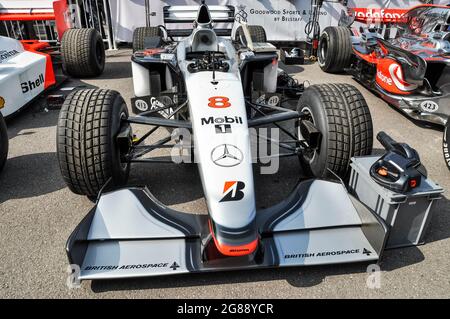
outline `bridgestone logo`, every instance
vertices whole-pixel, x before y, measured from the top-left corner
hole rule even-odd
[[[227,116],[223,117],[217,117],[201,118],[201,125],[220,124],[243,124],[242,118],[237,116],[236,117],[232,117]]]

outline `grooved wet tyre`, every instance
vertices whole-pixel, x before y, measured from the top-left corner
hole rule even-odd
[[[265,30],[262,26],[258,25],[247,25],[252,41],[255,42],[267,42],[267,39]],[[245,40],[244,32],[242,26],[239,26],[236,30],[235,37],[235,41],[241,43],[241,38]],[[246,43],[242,43],[245,44],[246,46]]]
[[[89,89],[75,91],[68,96],[64,103],[60,112],[57,131],[57,153],[61,172],[64,180],[68,186],[74,193],[95,197],[110,177],[114,185],[120,185],[126,182],[129,174],[130,164],[121,163],[121,155],[116,139],[124,119],[128,117],[127,107],[122,97],[118,92],[110,90],[102,90]]]
[[[319,39],[318,56],[318,61],[319,65],[323,71],[331,73],[337,73],[341,72],[346,68],[350,66],[352,55],[351,33],[348,28],[339,26],[340,27],[329,27],[325,28]]]
[[[0,114],[0,172],[1,172],[6,162],[8,153],[9,142],[8,138],[6,125],[3,117],[1,113]]]
[[[305,153],[301,155],[301,160],[315,177],[330,177],[334,175],[328,171],[330,170],[345,180],[349,171],[350,159],[354,156],[362,156],[371,154],[373,143],[373,127],[370,112],[366,102],[362,95],[354,86],[347,84],[322,84],[309,86],[298,101],[297,111],[309,114],[310,119],[322,134],[321,146],[312,153]]]
[[[102,38],[96,29],[86,29],[69,29],[65,31],[61,41],[61,53],[63,64],[63,69],[65,73],[73,77],[78,77],[78,78],[99,76],[103,72],[105,65],[105,50]]]
[[[132,41],[133,52],[134,52],[145,49],[145,38],[148,37],[163,37],[163,33],[159,27],[137,27],[133,32],[133,43]]]
[[[450,142],[450,120],[448,120],[445,127],[443,135],[443,151],[444,159],[446,163],[448,169],[450,170],[450,151],[448,143]]]

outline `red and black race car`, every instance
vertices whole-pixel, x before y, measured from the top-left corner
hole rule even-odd
[[[386,18],[382,15],[372,15],[375,27],[352,27],[355,18],[360,21],[358,14],[343,14],[337,27],[327,27],[321,35],[319,42],[318,59],[320,67],[326,72],[334,73],[346,71],[367,87],[376,92],[388,103],[397,107],[416,120],[445,125],[450,114],[450,7],[435,5],[419,5],[394,18],[391,14]]]

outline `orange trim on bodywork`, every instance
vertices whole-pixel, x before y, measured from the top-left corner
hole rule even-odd
[[[228,256],[243,256],[248,255],[254,252],[256,249],[258,245],[258,238],[253,241],[247,244],[236,246],[227,245],[219,242],[216,238],[213,231],[211,221],[208,221],[209,227],[209,229],[217,249],[218,249],[221,254]]]
[[[44,88],[46,89],[50,87],[56,83],[52,60],[51,56],[49,54],[39,51],[50,47],[49,43],[45,42],[40,42],[37,40],[25,40],[21,42],[25,50],[31,52],[42,55],[46,57],[45,80]]]
[[[52,13],[26,13],[28,14],[20,13],[6,13],[0,14],[0,21],[25,21],[46,20],[55,20],[55,15],[52,11]]]

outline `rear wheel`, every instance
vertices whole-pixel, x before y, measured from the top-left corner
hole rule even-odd
[[[319,65],[324,72],[335,73],[341,72],[346,68],[350,66],[352,55],[351,33],[348,28],[339,26],[340,27],[329,27],[325,28],[319,39],[318,56],[318,61]]]
[[[265,30],[262,26],[258,25],[247,25],[252,41],[253,42],[267,42],[267,39]],[[235,37],[235,41],[244,44],[242,45],[247,45],[247,44],[242,26],[239,26],[236,30]]]
[[[1,172],[5,164],[7,159],[8,149],[9,143],[8,138],[6,125],[3,117],[1,113],[0,114],[0,172]]]
[[[64,180],[70,189],[75,193],[95,197],[107,181],[111,178],[114,185],[120,185],[126,182],[129,174],[130,164],[120,161],[123,155],[117,141],[117,134],[127,125],[122,121],[128,117],[128,112],[125,102],[118,92],[110,90],[99,90],[89,89],[75,91],[68,96],[64,103],[60,112],[57,131],[57,151],[61,172]]]
[[[450,120],[448,120],[446,124],[445,129],[443,135],[443,151],[444,159],[449,170],[450,170],[450,151],[448,143],[450,142]]]
[[[349,166],[351,157],[371,154],[373,142],[373,128],[370,112],[363,96],[354,86],[347,84],[322,84],[309,86],[303,94],[298,103],[297,110],[305,115],[306,119],[312,122],[321,133],[322,137],[319,147],[315,150],[306,150],[300,157],[304,167],[313,175],[317,177],[329,177],[333,175],[330,170],[342,178],[346,178],[349,171]]]
[[[69,29],[65,31],[61,41],[61,53],[63,64],[63,69],[65,73],[73,77],[93,77],[98,76],[103,72],[105,65],[105,50],[101,36],[97,30],[90,28],[83,28],[81,29]]]
[[[162,38],[163,34],[160,28],[158,27],[139,27],[134,30],[133,35],[133,41],[132,45],[133,49],[133,53],[134,52],[146,49],[145,48],[145,38],[150,37],[157,37]]]

